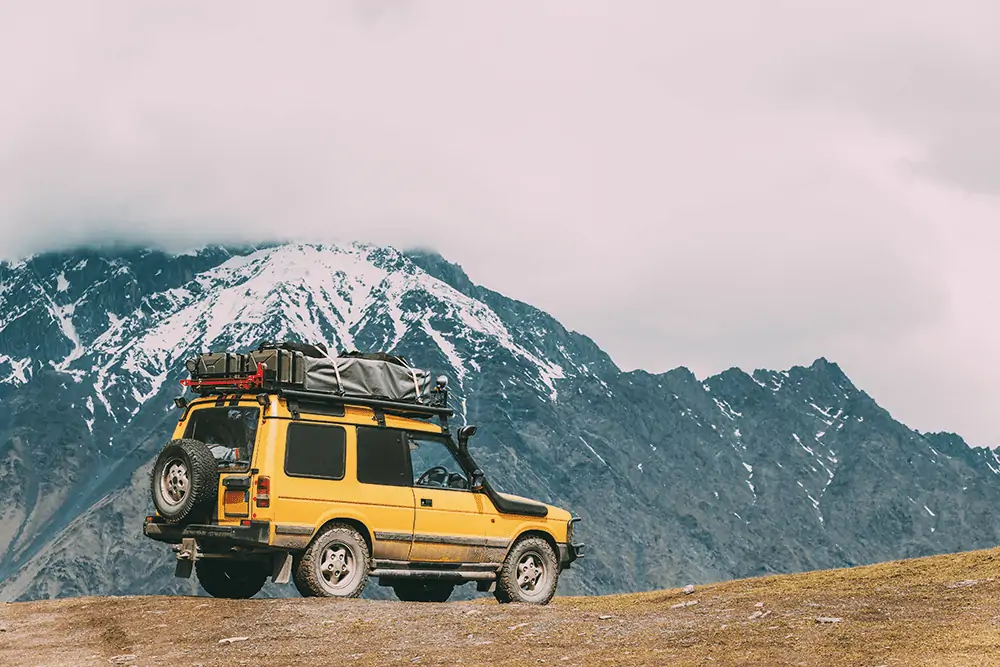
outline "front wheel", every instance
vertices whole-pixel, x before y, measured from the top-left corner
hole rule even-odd
[[[516,602],[543,605],[548,603],[555,594],[558,581],[558,562],[554,550],[544,539],[536,537],[527,537],[518,541],[510,550],[497,577],[497,583],[494,595],[500,603]]]
[[[212,596],[217,598],[238,599],[244,599],[253,597],[263,588],[268,576],[268,571],[262,563],[254,561],[237,561],[222,559],[205,559],[196,561],[195,568],[197,578],[203,589]]]
[[[295,585],[303,596],[355,598],[361,594],[368,580],[369,570],[369,551],[366,543],[357,530],[347,524],[333,524],[317,536],[306,550],[295,569],[294,578]]]

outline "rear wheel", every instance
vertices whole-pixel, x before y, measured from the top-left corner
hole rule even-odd
[[[417,602],[447,602],[454,590],[455,584],[450,582],[411,580],[400,580],[392,583],[391,585],[396,596],[400,601]]]
[[[369,551],[366,543],[357,530],[347,524],[333,524],[317,536],[306,550],[294,571],[294,582],[302,596],[332,597],[359,597],[367,583],[369,571]]]
[[[254,561],[237,561],[221,559],[203,559],[196,562],[195,569],[198,580],[204,590],[215,598],[244,599],[252,597],[262,589],[268,576],[268,571],[262,563]]]
[[[537,537],[527,537],[516,542],[509,552],[497,577],[497,583],[494,595],[499,602],[504,603],[516,602],[543,605],[548,603],[554,595],[558,581],[558,562],[554,550],[544,539]]]

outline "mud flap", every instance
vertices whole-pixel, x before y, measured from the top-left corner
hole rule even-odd
[[[190,578],[191,574],[192,574],[194,562],[190,560],[178,560],[176,563],[174,576],[180,578]]]
[[[483,581],[477,581],[477,592],[495,592],[496,588],[496,580],[485,580]]]
[[[293,562],[292,553],[279,553],[274,555],[272,570],[272,581],[277,584],[285,584],[289,583],[291,576],[291,570]]]

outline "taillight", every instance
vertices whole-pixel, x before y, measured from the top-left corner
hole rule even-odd
[[[257,482],[257,491],[255,499],[256,506],[259,508],[265,508],[269,507],[270,499],[270,481],[269,477],[258,477]]]

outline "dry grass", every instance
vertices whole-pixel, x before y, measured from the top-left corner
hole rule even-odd
[[[214,664],[295,665],[331,664],[782,665],[837,666],[1000,665],[1000,548],[848,569],[735,581],[699,587],[690,595],[674,590],[619,596],[558,599],[548,607],[501,606],[484,601],[440,605],[390,602],[312,600],[266,600],[232,601],[178,597],[93,598],[3,605],[0,616],[0,665]],[[220,646],[220,638],[248,636],[249,640]],[[840,618],[840,623],[818,623],[817,617]]]

